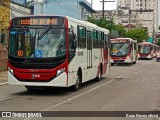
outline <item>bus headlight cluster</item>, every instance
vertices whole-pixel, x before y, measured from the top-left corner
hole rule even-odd
[[[65,68],[60,68],[62,69],[57,70],[57,76],[61,74],[65,71]]]
[[[11,74],[15,75],[14,74],[13,68],[12,70],[9,66],[8,68],[8,70]]]
[[[127,59],[131,58],[129,57],[131,56],[127,56]]]

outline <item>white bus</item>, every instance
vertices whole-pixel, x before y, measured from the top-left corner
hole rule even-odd
[[[141,42],[143,43],[138,43],[138,59],[148,59],[152,60],[154,56],[154,45],[152,43],[148,42]]]
[[[99,81],[102,77],[102,75],[106,74],[109,70],[109,31],[89,22],[85,21],[78,20],[67,16],[37,16],[32,16],[17,17],[12,19],[10,29],[9,51],[8,58],[8,81],[9,85],[21,85],[25,86],[29,90],[33,90],[38,88],[49,87],[73,87],[73,89],[78,90],[81,84],[95,78]]]
[[[114,38],[116,39],[111,39],[110,45],[111,45],[110,51],[110,55],[111,59],[110,58],[111,65],[117,64],[121,64],[124,63],[132,65],[132,63],[136,63],[137,59],[137,50],[138,48],[137,41],[134,40],[130,38]]]

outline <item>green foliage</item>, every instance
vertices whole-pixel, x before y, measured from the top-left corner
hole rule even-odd
[[[115,38],[119,38],[120,37],[118,31],[114,30],[111,30],[110,37],[111,39]]]
[[[139,42],[143,42],[143,40],[145,40],[149,38],[148,31],[145,29],[140,28],[132,29],[128,31],[125,30],[124,26],[120,24],[116,25],[113,21],[113,20],[110,21],[102,18],[98,19],[92,18],[94,17],[90,17],[89,16],[88,21],[97,25],[103,28],[104,28],[108,29],[111,33],[111,31],[116,31],[114,30],[118,31],[120,37],[128,37],[138,41]]]
[[[109,31],[114,30],[115,30],[116,26],[114,22],[112,20],[110,21],[102,18],[98,19],[92,18],[94,17],[90,17],[89,16],[88,21],[97,25],[103,28],[105,28],[109,30]]]
[[[139,42],[143,42],[143,40],[145,40],[149,38],[149,37],[148,33],[146,29],[138,28],[130,30],[129,30],[126,35],[126,37],[128,37],[138,41]]]
[[[122,24],[118,24],[117,26],[116,24],[116,29],[121,37],[125,37],[127,33],[127,32]]]

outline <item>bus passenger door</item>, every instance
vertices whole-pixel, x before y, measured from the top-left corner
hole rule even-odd
[[[92,68],[92,36],[91,38],[92,32],[91,31],[87,31],[87,69]]]
[[[134,42],[131,42],[131,62],[135,61],[134,60]]]

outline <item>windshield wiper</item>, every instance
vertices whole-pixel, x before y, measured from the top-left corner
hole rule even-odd
[[[48,32],[52,27],[53,26],[49,26],[39,35],[38,40],[41,40]]]

